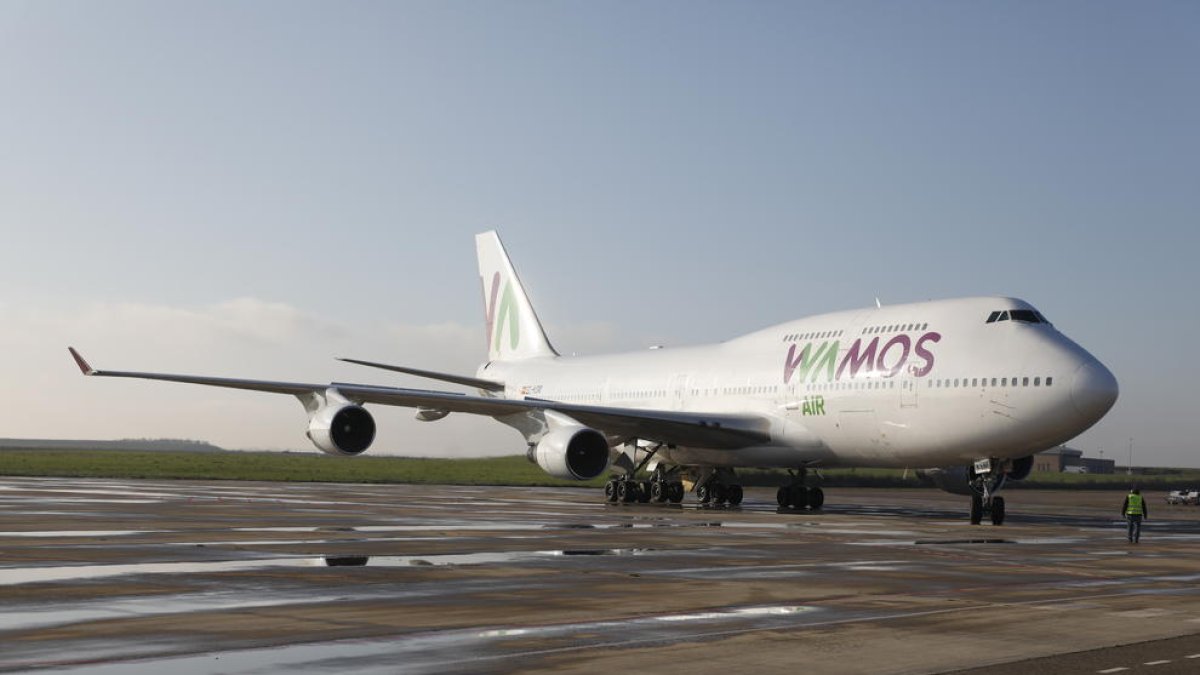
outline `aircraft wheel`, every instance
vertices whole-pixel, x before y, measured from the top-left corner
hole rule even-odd
[[[701,485],[696,488],[696,493],[698,501],[702,504],[708,504],[712,496],[711,490],[708,485]]]
[[[637,501],[640,503],[648,503],[651,498],[651,489],[649,481],[642,481],[638,483],[638,490]]]
[[[664,503],[669,497],[669,485],[663,481],[658,480],[651,482],[650,489],[651,499],[657,503]]]
[[[723,504],[727,501],[728,491],[727,486],[721,483],[717,483],[712,486],[712,491],[711,502],[717,505]]]
[[[617,481],[613,480],[610,480],[605,484],[604,491],[606,501],[610,503],[616,503],[618,500],[618,488]]]
[[[815,510],[819,510],[822,508],[824,501],[824,497],[823,490],[819,487],[814,487],[809,492],[808,504],[810,509]]]
[[[679,481],[676,481],[669,484],[669,500],[671,503],[678,504],[682,502],[685,492],[683,484]]]
[[[982,498],[978,495],[973,495],[971,499],[970,519],[971,525],[978,525],[982,522],[983,512],[983,505]]]
[[[624,480],[618,482],[618,487],[617,489],[619,501],[623,503],[631,503],[636,497],[635,488],[631,481]]]
[[[992,501],[991,516],[992,524],[997,526],[1003,524],[1005,517],[1005,500],[1001,497],[994,497]]]
[[[780,486],[777,491],[777,503],[780,508],[788,508],[791,502],[790,490],[788,486]]]
[[[727,500],[730,505],[739,505],[743,502],[744,492],[742,486],[738,485],[731,485],[728,490]]]
[[[791,506],[797,510],[803,510],[808,506],[809,498],[808,490],[806,487],[797,485],[790,488],[790,494],[789,499]]]

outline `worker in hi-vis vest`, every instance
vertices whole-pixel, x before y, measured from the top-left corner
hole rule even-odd
[[[1132,543],[1138,543],[1140,536],[1141,524],[1144,519],[1148,519],[1148,513],[1145,501],[1141,495],[1139,488],[1133,488],[1126,498],[1122,508],[1122,514],[1128,521],[1128,540]]]

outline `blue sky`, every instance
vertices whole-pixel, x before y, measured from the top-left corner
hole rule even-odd
[[[9,374],[0,402],[11,415],[2,436],[187,436],[235,447],[304,447],[302,410],[288,399],[140,383],[86,381],[74,374],[62,347],[73,342],[101,366],[300,379],[405,382],[330,361],[341,354],[471,372],[482,357],[479,294],[471,234],[500,229],[557,347],[580,352],[711,341],[806,314],[871,304],[999,293],[1026,298],[1113,369],[1123,388],[1110,416],[1074,444],[1091,454],[1124,455],[1132,436],[1139,462],[1200,466],[1192,423],[1200,368],[1194,355],[1197,230],[1200,201],[1200,8],[1195,3],[573,2],[0,2],[0,369]],[[483,419],[417,424],[405,410],[380,410],[382,451],[435,454],[520,451],[520,436]]]

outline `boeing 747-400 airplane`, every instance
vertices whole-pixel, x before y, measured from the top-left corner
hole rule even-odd
[[[889,467],[922,469],[945,489],[971,495],[971,522],[1004,522],[1004,500],[996,495],[1007,480],[1025,478],[1033,464],[1032,455],[1073,438],[1099,421],[1118,399],[1115,376],[1092,355],[1057,330],[1030,303],[1007,297],[973,297],[837,312],[794,320],[716,344],[597,356],[565,357],[554,351],[495,231],[475,237],[484,293],[488,360],[470,377],[350,359],[346,361],[465,386],[478,391],[470,394],[344,383],[314,384],[93,369],[73,348],[71,353],[85,375],[163,380],[295,395],[309,413],[308,436],[322,452],[358,456],[374,442],[375,423],[365,403],[413,407],[420,420],[433,421],[452,413],[486,414],[522,433],[530,460],[558,478],[589,480],[613,469],[605,490],[607,501],[681,502],[687,485],[701,503],[740,504],[743,494],[734,469],[776,467],[792,470],[793,482],[777,492],[780,507],[820,509],[824,499],[821,487],[811,484],[810,470],[828,467]]]

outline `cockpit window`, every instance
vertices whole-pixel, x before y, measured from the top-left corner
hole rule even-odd
[[[1026,323],[1041,324],[1047,324],[1051,323],[1038,311],[1029,309],[1013,309],[1011,310],[999,310],[991,312],[987,318],[986,323],[991,323],[1012,320]]]

